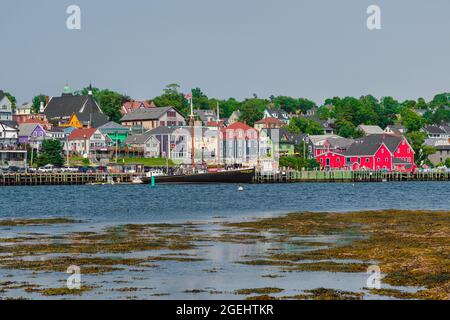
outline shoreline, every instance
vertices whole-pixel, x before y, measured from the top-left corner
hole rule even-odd
[[[113,225],[100,230],[67,232],[59,235],[57,240],[51,235],[39,235],[32,239],[30,234],[8,239],[0,248],[2,255],[6,254],[11,256],[0,263],[0,270],[56,273],[63,272],[67,263],[81,263],[88,274],[97,275],[101,278],[115,272],[124,272],[131,275],[130,269],[160,268],[168,263],[166,267],[171,268],[171,261],[193,267],[197,263],[213,268],[215,264],[201,254],[205,251],[230,245],[236,247],[257,246],[270,244],[269,249],[261,251],[257,256],[237,255],[236,260],[223,262],[224,266],[243,267],[249,271],[270,268],[271,272],[266,272],[267,279],[274,278],[273,289],[281,277],[290,277],[303,272],[326,272],[340,276],[347,274],[361,277],[372,262],[377,260],[383,273],[387,271],[383,283],[391,285],[379,290],[364,290],[364,294],[336,288],[310,288],[296,294],[294,289],[289,296],[283,287],[276,290],[253,290],[246,288],[234,288],[250,294],[240,296],[247,298],[259,298],[311,299],[315,297],[362,298],[370,294],[381,297],[417,299],[446,299],[442,291],[449,285],[447,262],[439,257],[439,250],[447,250],[450,242],[450,211],[422,211],[384,210],[378,211],[362,211],[342,213],[293,213],[239,222],[220,221],[205,223],[198,222],[169,224],[144,224]],[[409,271],[395,272],[395,266],[400,266],[402,270],[419,258],[420,263],[414,267],[425,272],[411,275]],[[35,298],[40,294],[61,293],[72,296],[73,292],[59,291],[54,288],[34,288]],[[396,289],[396,287],[428,287],[424,290],[412,292]],[[412,260],[407,263],[397,257],[401,252]],[[201,288],[187,289],[201,294]],[[97,288],[87,288],[86,294],[92,290],[102,290]],[[25,257],[33,258],[28,263],[23,261]],[[405,234],[397,235],[399,227]],[[37,257],[45,258],[41,261],[35,261]],[[426,269],[433,280],[427,278]],[[425,223],[429,230],[422,228]],[[364,238],[353,237],[359,234]],[[387,253],[381,256],[378,251]]]

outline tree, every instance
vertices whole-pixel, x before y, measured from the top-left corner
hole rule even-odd
[[[33,106],[32,107],[32,112],[36,114],[40,113],[40,108],[41,102],[45,104],[46,102],[46,95],[41,94],[36,96],[35,96],[32,101]]]
[[[437,124],[439,125],[443,123],[450,122],[450,108],[445,106],[441,106],[436,109],[436,111],[431,115],[430,119],[432,124]]]
[[[313,135],[317,135],[322,134],[324,130],[321,124],[313,120],[307,118],[299,117],[293,117],[287,127],[287,130],[292,133],[303,133]]]
[[[253,126],[255,122],[262,119],[264,115],[264,110],[268,104],[267,100],[256,98],[246,99],[242,104],[241,109],[241,114],[240,121],[241,121],[251,126]]]
[[[184,94],[180,93],[179,90],[180,86],[177,84],[170,84],[163,90],[163,94],[159,96],[154,98],[153,101],[157,107],[169,107],[167,106],[175,107],[179,111],[185,115],[190,114],[189,107],[189,103],[185,98]]]
[[[89,91],[92,91],[93,97],[97,102],[104,113],[108,116],[111,121],[119,122],[122,117],[120,110],[123,103],[130,100],[131,98],[123,94],[113,91],[109,89],[101,89],[93,87],[86,87],[81,90],[74,93],[74,95],[88,95]]]
[[[405,107],[404,106],[400,112],[402,125],[403,124],[404,125],[407,130],[407,131],[412,132],[418,131],[423,127],[425,123],[425,119],[424,118],[413,111]]]
[[[430,146],[425,145],[424,143],[427,136],[424,132],[417,131],[415,132],[407,132],[407,139],[413,149],[415,153],[415,162],[417,166],[421,166],[425,163],[429,163],[428,156],[435,153],[436,149]]]
[[[448,168],[450,168],[450,158],[447,158],[444,163],[444,165]]]
[[[5,95],[11,103],[11,107],[14,112],[16,108],[17,101],[15,97],[16,96],[14,96],[8,92],[4,92]]]
[[[357,133],[356,127],[353,124],[353,123],[347,121],[340,124],[340,128],[338,132],[339,135],[345,138],[349,138],[356,137]]]
[[[50,164],[57,166],[61,166],[64,164],[63,151],[63,146],[60,141],[56,140],[44,140],[42,145],[42,149],[37,159],[37,166],[44,166]]]

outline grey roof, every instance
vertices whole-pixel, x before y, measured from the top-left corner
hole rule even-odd
[[[8,120],[1,120],[0,123],[1,124],[3,125],[11,128],[18,129],[18,123],[16,121]]]
[[[146,132],[150,134],[151,135],[158,135],[171,134],[178,129],[184,128],[185,127],[173,126],[161,126],[163,127],[158,127],[153,129],[149,131]]]
[[[340,137],[332,137],[328,139],[327,140],[333,148],[344,149],[346,149],[350,147],[354,142],[354,141],[355,140],[346,138]]]
[[[378,150],[381,146],[384,143],[389,150],[394,153],[398,146],[404,138],[402,136],[398,136],[386,134],[378,134],[376,135],[370,135],[359,139],[355,139],[355,142],[343,153],[346,155],[364,156],[365,155],[374,155]]]
[[[37,127],[41,125],[37,123],[24,123],[19,125],[19,135],[22,136],[31,136],[31,135],[36,128]]]
[[[125,141],[125,144],[143,144],[148,143],[146,142],[154,136],[148,132],[147,132],[143,134],[137,134],[128,136]]]
[[[47,132],[50,132],[61,133],[65,132],[65,128],[57,126],[53,126],[51,129],[52,130],[47,130]]]
[[[274,109],[276,110],[271,109],[267,109],[268,113],[273,117],[282,120],[289,120],[289,114],[285,111],[282,109]]]
[[[20,110],[25,109],[29,109],[33,107],[33,103],[29,102],[28,103],[24,103],[20,106],[17,106],[16,109]]]
[[[358,129],[362,130],[365,133],[369,135],[372,134],[383,134],[384,132],[384,130],[380,127],[376,125],[360,125],[359,124]]]
[[[443,130],[448,134],[450,134],[450,125],[442,125],[441,128]]]
[[[212,121],[216,121],[217,117],[216,113],[212,110],[207,110],[197,109],[199,110],[194,110],[194,114],[195,114],[199,117],[202,122],[206,122],[208,121],[208,117],[210,117],[214,120]]]
[[[130,113],[126,114],[121,120],[122,121],[126,121],[147,120],[156,120],[158,119],[164,114],[168,111],[172,109],[178,112],[174,107],[158,107],[154,108],[140,108],[135,110]]]
[[[103,133],[113,133],[119,131],[129,131],[129,129],[115,122],[111,121],[97,128]]]
[[[297,145],[301,144],[304,140],[304,139],[307,135],[302,133],[298,133],[298,134],[288,132],[286,129],[282,128],[280,130],[280,136],[284,136],[287,140],[287,142],[292,144]]]
[[[0,100],[1,100],[7,95],[5,95],[4,91],[0,90]]]
[[[55,97],[50,100],[44,111],[44,113],[48,119],[66,119],[70,118],[75,113],[79,120],[85,123],[91,122],[90,123],[92,127],[98,127],[108,122],[108,118],[102,111],[100,107],[94,99],[92,95],[84,96],[77,96],[70,94],[64,94],[60,97]]]
[[[437,126],[425,126],[424,129],[426,132],[433,134],[444,134],[446,133],[445,130],[444,130]]]

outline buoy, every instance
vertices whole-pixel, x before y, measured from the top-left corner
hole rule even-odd
[[[155,178],[153,175],[151,178],[151,187],[154,188],[156,183],[155,182]]]
[[[239,186],[238,189],[238,191],[244,191],[244,188],[241,186]]]

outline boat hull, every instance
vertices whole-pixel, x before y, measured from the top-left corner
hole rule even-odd
[[[230,183],[239,184],[237,183],[247,184],[252,183],[255,175],[255,169],[244,169],[246,170],[226,171],[209,173],[195,174],[189,175],[167,176],[156,176],[155,179],[156,184],[203,184],[226,183]],[[145,183],[150,183],[152,178],[144,178],[143,181]]]

